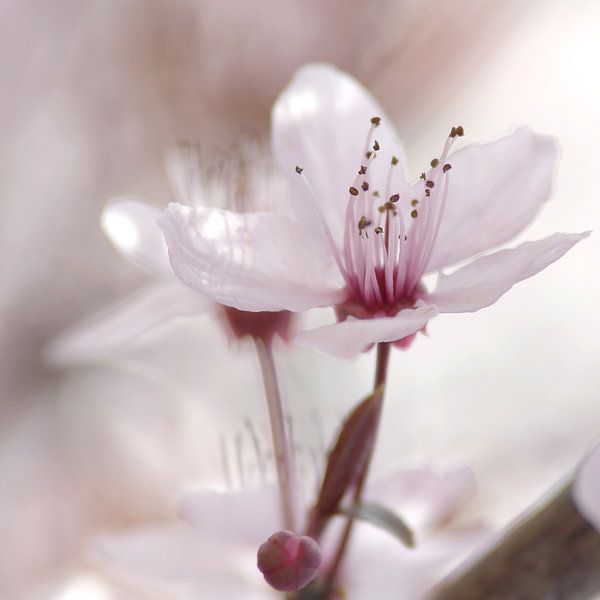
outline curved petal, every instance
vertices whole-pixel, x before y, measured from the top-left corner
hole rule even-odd
[[[477,259],[449,275],[440,274],[437,285],[433,293],[428,296],[427,301],[437,306],[440,312],[473,312],[490,305],[494,303],[516,283],[532,276],[563,256],[572,246],[589,235],[589,231],[581,234],[570,234],[558,233],[544,239],[525,243],[512,249],[506,249]]]
[[[233,213],[215,208],[193,208],[171,203],[159,222],[165,235],[174,272],[186,285],[206,293],[221,304],[248,311],[272,311],[285,310],[298,311],[318,306],[326,306],[341,300],[345,292],[327,277],[328,266],[303,237],[293,221],[284,216],[269,212],[255,213]]]
[[[320,208],[337,244],[341,247],[343,236],[343,225],[349,189],[353,184],[361,165],[368,165],[363,152],[372,149],[366,145],[372,117],[380,117],[382,122],[374,131],[372,145],[376,139],[380,146],[376,159],[370,162],[365,178],[370,184],[370,190],[378,189],[382,195],[402,192],[407,186],[404,178],[403,153],[389,121],[376,101],[363,86],[349,75],[328,64],[311,64],[301,68],[275,102],[272,112],[272,145],[274,155],[291,179],[297,196],[296,208],[302,219],[314,228],[316,216],[311,202],[306,200],[307,190],[302,180],[295,172],[295,166],[300,166],[317,195]],[[392,155],[400,160],[392,170],[391,190],[387,190],[387,180]]]
[[[235,542],[246,543],[256,547],[263,542],[277,529],[279,508],[275,489],[269,488],[261,490],[232,493],[222,493],[215,491],[206,491],[184,494],[180,500],[178,513],[182,519],[197,529],[198,534],[206,540],[214,539],[226,542]]]
[[[103,231],[119,251],[127,257],[137,263],[159,275],[173,277],[173,272],[169,263],[167,247],[162,233],[157,223],[163,211],[159,208],[151,205],[136,197],[124,197],[111,200],[102,212],[101,223]]]
[[[415,333],[422,329],[429,320],[437,315],[437,309],[432,306],[422,306],[418,308],[402,310],[396,316],[367,319],[360,319],[349,318],[345,321],[303,332],[296,337],[295,342],[298,346],[315,349],[343,358],[353,358],[368,348],[372,344],[380,342],[393,342]]]
[[[573,485],[573,499],[581,515],[587,520],[600,532],[600,446],[597,446],[584,460],[578,470],[575,481]]]
[[[87,360],[124,348],[137,338],[173,318],[191,316],[208,310],[213,304],[206,296],[177,282],[154,286],[139,292],[131,297],[104,311],[101,315],[90,321],[64,333],[51,342],[45,352],[45,359],[50,365],[61,366]]]
[[[427,271],[431,272],[468,258],[506,242],[513,238],[525,228],[535,216],[543,203],[549,199],[552,191],[552,177],[557,157],[557,147],[552,138],[535,134],[528,129],[522,128],[509,135],[491,143],[470,145],[451,155],[447,161],[453,166],[449,174],[449,188],[443,218]]]

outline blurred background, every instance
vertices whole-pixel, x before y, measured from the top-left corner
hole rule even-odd
[[[161,206],[173,198],[164,167],[165,152],[181,138],[221,148],[246,136],[267,136],[271,103],[297,67],[308,61],[329,61],[353,74],[373,92],[396,123],[413,175],[437,152],[451,124],[464,124],[468,142],[490,140],[523,124],[558,138],[562,151],[553,200],[525,235],[532,240],[559,231],[597,230],[600,223],[600,199],[595,180],[600,121],[599,6],[594,0],[530,2],[384,0],[367,6],[354,0],[317,2],[150,0],[57,0],[51,3],[0,1],[0,279],[0,597],[8,599],[99,600],[143,597],[94,570],[84,548],[95,534],[167,517],[173,510],[177,489],[186,482],[213,478],[220,440],[235,437],[248,418],[263,428],[261,395],[254,355],[244,344],[232,351],[218,324],[206,316],[169,324],[116,353],[61,369],[46,366],[43,349],[58,333],[151,282],[151,277],[122,258],[100,231],[99,213],[110,196],[134,192]],[[500,528],[568,472],[600,434],[600,338],[598,261],[600,244],[596,233],[540,275],[517,286],[496,305],[473,315],[449,315],[435,320],[409,351],[392,355],[391,386],[376,462],[381,471],[411,461],[462,461],[474,467],[480,489],[469,510]],[[283,348],[278,356],[283,383],[303,432],[328,438],[342,412],[370,388],[374,357],[370,353],[352,364]],[[332,318],[328,313],[307,316],[316,323]]]

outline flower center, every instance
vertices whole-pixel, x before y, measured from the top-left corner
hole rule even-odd
[[[448,189],[448,173],[452,166],[445,161],[455,138],[464,135],[463,127],[453,127],[439,158],[433,159],[427,171],[422,173],[419,182],[410,188],[410,196],[392,188],[393,172],[400,160],[395,156],[391,157],[385,180],[377,181],[377,189],[368,178],[371,166],[381,148],[380,143],[372,138],[382,119],[375,116],[371,121],[363,156],[356,178],[348,190],[348,200],[345,219],[344,244],[342,259],[344,275],[350,295],[346,308],[356,317],[365,316],[360,313],[391,315],[406,307],[413,306],[422,289],[420,281],[428,263],[441,222]]]

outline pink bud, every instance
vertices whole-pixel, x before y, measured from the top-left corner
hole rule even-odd
[[[313,538],[306,536],[298,536],[289,531],[279,531],[271,536],[258,550],[257,557],[257,565],[267,582],[276,590],[285,592],[296,591],[306,586],[316,577],[322,558],[321,550],[318,544]]]

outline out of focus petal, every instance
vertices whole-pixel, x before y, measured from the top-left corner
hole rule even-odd
[[[46,362],[55,365],[63,365],[93,359],[123,349],[141,336],[173,318],[191,316],[204,312],[213,306],[213,302],[201,293],[176,282],[153,286],[143,290],[111,307],[94,319],[62,334],[52,342],[46,351]]]
[[[173,273],[169,263],[167,247],[162,233],[157,222],[163,212],[160,208],[153,206],[138,198],[132,197],[124,197],[112,200],[105,208],[102,214],[101,223],[104,232],[119,251],[128,258],[159,275],[172,277]]]
[[[573,498],[578,509],[583,516],[600,532],[600,446],[597,446],[584,460],[578,470],[575,481],[573,485]]]
[[[197,529],[197,534],[207,540],[218,540],[259,545],[277,528],[279,505],[277,501],[277,492],[273,487],[260,490],[231,493],[222,493],[215,491],[206,491],[185,494],[180,500],[179,513],[182,519]]]
[[[577,234],[558,233],[546,238],[532,242],[523,243],[515,248],[502,250],[475,260],[449,275],[440,274],[436,288],[427,301],[437,306],[440,312],[473,312],[493,304],[516,283],[534,275],[561,257],[578,242],[588,236],[589,232]]]
[[[427,269],[430,272],[465,259],[509,241],[522,231],[533,219],[544,202],[550,199],[552,188],[552,178],[557,156],[556,144],[552,137],[537,135],[524,127],[511,134],[491,143],[470,145],[451,155],[448,160],[452,167],[449,177],[449,189],[441,225]]]
[[[302,332],[297,336],[295,341],[298,346],[315,349],[343,358],[352,358],[364,351],[372,344],[380,342],[393,342],[413,334],[423,328],[429,320],[437,315],[437,309],[432,306],[422,306],[415,309],[402,310],[395,317],[385,317],[366,319],[359,319],[349,318],[342,322]]]

